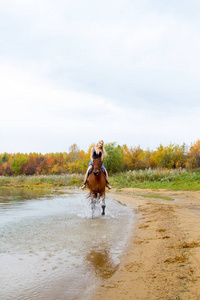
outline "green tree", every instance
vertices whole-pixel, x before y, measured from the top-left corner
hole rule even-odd
[[[23,155],[20,155],[18,156],[12,160],[11,165],[11,170],[17,175],[23,174],[22,173],[24,167],[28,162],[29,158],[27,156]]]
[[[6,154],[5,152],[0,161],[0,165],[4,163],[4,162],[8,162],[9,159],[8,158],[7,152]]]
[[[118,145],[117,147],[115,142],[111,143],[109,143],[105,145],[105,148],[107,155],[104,156],[104,164],[108,172],[113,173],[119,172],[122,170],[123,160],[123,153],[122,148]]]

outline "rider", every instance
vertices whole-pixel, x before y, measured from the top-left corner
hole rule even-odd
[[[103,140],[100,140],[96,145],[96,146],[91,149],[90,157],[91,161],[90,159],[89,165],[87,171],[85,175],[84,184],[81,188],[84,189],[86,186],[87,179],[88,177],[88,173],[90,169],[91,171],[93,164],[93,160],[94,158],[98,158],[100,157],[103,162],[104,153],[105,155],[106,151],[105,153],[104,143]],[[104,165],[102,163],[102,169],[104,169],[106,176],[107,187],[110,189],[113,188],[109,185],[108,180],[108,174],[106,169]]]

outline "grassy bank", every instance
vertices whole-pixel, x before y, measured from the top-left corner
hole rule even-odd
[[[145,188],[152,189],[157,189],[180,190],[200,190],[200,171],[187,171],[184,169],[175,170],[159,169],[155,170],[147,169],[149,170],[131,171],[115,175],[110,180],[111,185],[121,188],[130,187],[140,188],[145,189]]]
[[[145,189],[145,188],[156,189],[183,190],[200,190],[200,171],[172,170],[166,170],[168,169],[161,170],[159,169],[155,170],[147,169],[149,170],[131,171],[117,174],[109,177],[109,181],[111,185],[115,188],[135,187]],[[2,176],[0,178],[0,187],[12,187],[35,188],[48,188],[79,187],[83,184],[84,178],[84,174],[63,174],[61,175],[41,175],[8,177]]]
[[[50,188],[69,187],[78,187],[82,185],[84,180],[84,175],[76,174],[63,174],[61,175],[39,175],[25,176],[25,175],[13,177],[0,176],[0,187],[32,188]]]

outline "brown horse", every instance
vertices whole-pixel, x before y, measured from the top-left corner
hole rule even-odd
[[[105,195],[106,179],[104,173],[103,175],[102,166],[102,162],[101,158],[95,158],[97,159],[93,159],[93,163],[92,172],[89,177],[88,180],[88,186],[90,190],[91,202],[92,204],[95,203],[95,199],[98,197],[99,200],[101,196],[102,198],[102,215],[105,215]]]

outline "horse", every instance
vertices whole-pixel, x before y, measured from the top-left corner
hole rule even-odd
[[[102,170],[102,162],[101,158],[95,158],[97,159],[93,159],[93,165],[91,173],[89,176],[87,184],[90,191],[90,194],[92,206],[95,202],[95,200],[98,196],[98,201],[102,196],[102,215],[105,215],[105,206],[106,208],[105,201],[105,195],[106,179],[104,174]]]

